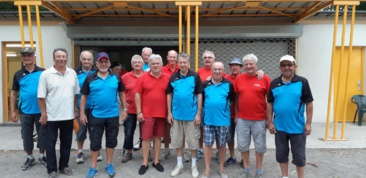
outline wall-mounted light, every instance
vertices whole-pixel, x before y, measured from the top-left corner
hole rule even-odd
[[[7,53],[6,56],[9,57],[17,57],[17,54],[13,53]]]
[[[23,46],[20,44],[6,44],[6,47],[15,48],[20,48]],[[31,45],[29,44],[25,44],[25,47],[31,47]]]

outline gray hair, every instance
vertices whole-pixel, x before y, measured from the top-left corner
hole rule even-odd
[[[206,50],[203,52],[202,59],[203,59],[206,53],[209,54],[211,54],[214,60],[215,58],[215,56],[213,52],[208,50]]]
[[[155,59],[158,59],[161,64],[162,65],[163,65],[162,58],[159,54],[152,54],[148,59],[149,63],[149,65],[151,61]]]
[[[144,47],[142,50],[143,53],[145,50],[148,50],[152,52],[152,48],[148,47]]]
[[[244,65],[244,61],[250,60],[254,61],[255,65],[258,61],[258,60],[257,56],[251,53],[252,54],[249,54],[243,57],[242,61]]]
[[[68,53],[66,49],[64,48],[55,48],[53,51],[53,58],[55,58],[55,52],[60,51],[67,53],[66,54],[67,59],[68,57]]]
[[[178,62],[179,60],[179,59],[183,58],[187,60],[189,63],[190,61],[190,55],[186,53],[182,52],[180,52],[178,56]]]
[[[143,60],[141,56],[136,54],[132,56],[131,61],[131,65],[132,65],[134,61],[141,61],[142,64],[143,62]]]
[[[80,57],[79,58],[81,62],[82,58],[82,57],[84,53],[90,53],[92,57],[92,62],[94,58],[93,59],[93,55],[90,51],[86,50],[84,52],[83,50],[80,54]]]

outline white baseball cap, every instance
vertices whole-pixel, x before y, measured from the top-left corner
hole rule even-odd
[[[286,55],[282,57],[281,56],[280,63],[283,61],[287,61],[294,62],[295,66],[296,65],[296,61],[293,56],[289,55]]]

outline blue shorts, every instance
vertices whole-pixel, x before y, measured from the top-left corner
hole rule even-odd
[[[219,146],[223,147],[226,146],[226,140],[229,128],[229,126],[214,126],[204,125],[203,128],[203,140],[206,146],[212,146],[214,142],[216,139],[217,138]]]

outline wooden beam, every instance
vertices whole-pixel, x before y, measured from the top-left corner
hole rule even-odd
[[[89,15],[97,13],[107,9],[110,9],[114,7],[114,4],[110,5],[109,5],[95,10],[81,14],[74,17],[76,19],[80,19],[82,17],[89,16]]]
[[[147,9],[133,6],[127,6],[130,8],[139,9],[137,10],[145,11],[158,14],[164,16],[172,18],[178,18],[176,16],[164,13],[159,12],[154,10]]]
[[[244,5],[242,6],[238,6],[236,7],[223,9],[215,11],[211,13],[206,13],[208,14],[201,15],[201,17],[207,16],[211,16],[211,15],[220,13],[225,11],[236,10],[239,8],[244,7],[246,6]]]
[[[353,1],[347,0],[334,0],[333,3],[333,5],[359,5],[360,3],[360,1],[352,0]]]
[[[261,2],[246,2],[245,5],[245,7],[255,7],[259,6]]]
[[[322,9],[332,4],[332,2],[326,2],[328,3],[323,3],[325,4],[321,5],[314,9],[310,11],[305,14],[300,15],[295,21],[295,23],[296,23],[312,15]]]
[[[256,6],[262,9],[266,10],[279,14],[283,16],[287,16],[292,18],[294,16],[292,15],[288,15],[290,14],[283,13],[272,8],[269,8],[261,6]]]
[[[54,7],[47,3],[43,1],[42,2],[42,6],[43,6],[51,11],[52,11],[58,15],[62,18],[66,20],[70,23],[74,23],[74,20],[72,19],[70,15],[66,14],[63,13],[65,12],[60,11]]]
[[[177,6],[201,6],[202,4],[202,2],[198,1],[186,1],[180,2],[176,1],[175,4]]]
[[[21,1],[17,0],[14,0],[14,4],[15,6],[20,5],[41,5],[42,1],[40,0],[19,0]]]
[[[128,6],[127,2],[123,1],[124,2],[113,2],[114,6],[119,7],[127,7]]]

